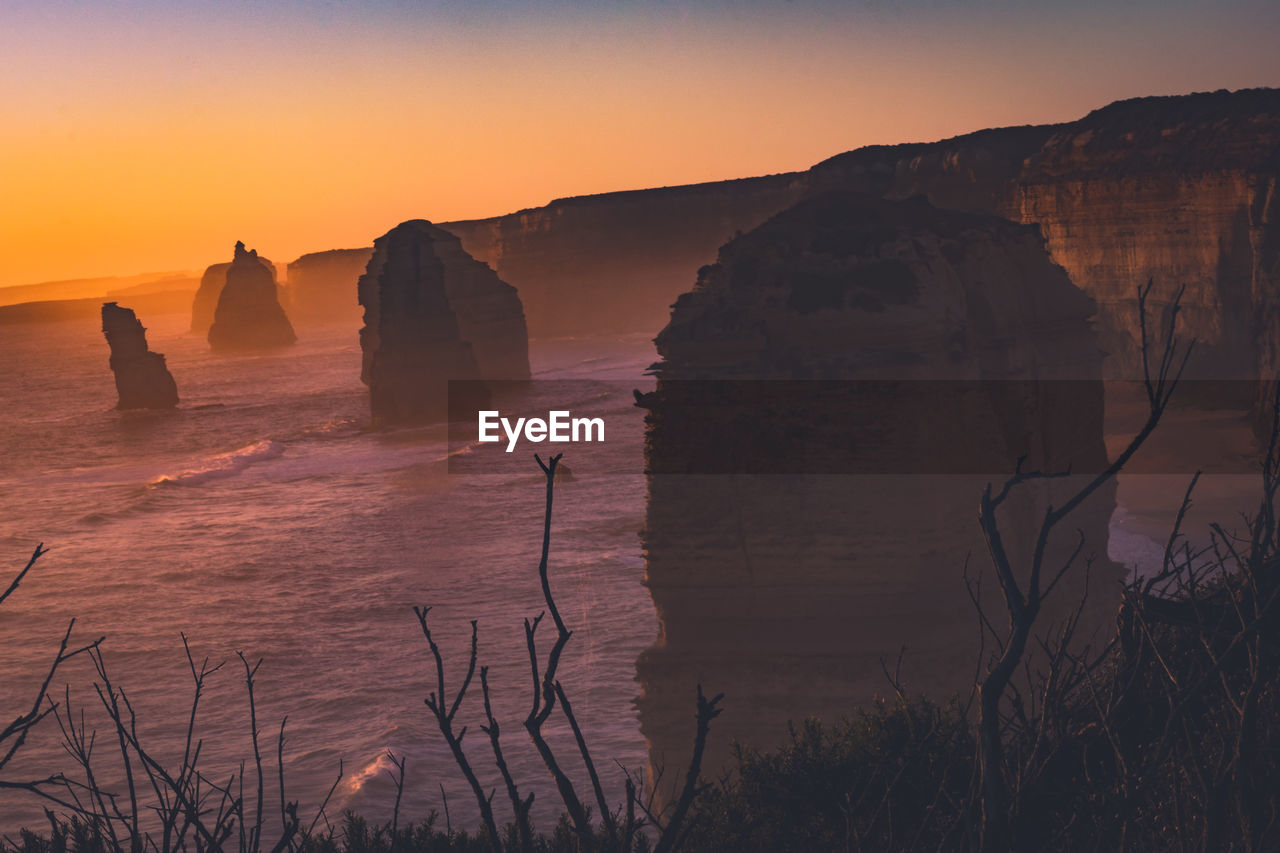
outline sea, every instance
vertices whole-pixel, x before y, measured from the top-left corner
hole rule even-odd
[[[560,450],[573,475],[557,486],[549,567],[551,587],[572,635],[559,673],[612,801],[621,801],[624,772],[643,778],[647,756],[636,718],[635,659],[657,636],[658,622],[646,587],[639,535],[644,516],[643,417],[629,390],[653,387],[644,370],[656,359],[649,335],[533,341],[531,408],[559,408],[606,420],[605,442],[591,447],[519,445],[523,462],[458,471],[457,459],[474,449],[438,428],[372,430],[357,335],[348,325],[300,329],[296,347],[261,355],[214,355],[181,314],[146,318],[150,348],[165,355],[182,400],[176,411],[118,413],[107,345],[96,323],[69,321],[0,327],[0,576],[6,586],[41,542],[48,550],[0,609],[0,714],[6,721],[30,710],[69,623],[72,647],[98,641],[109,680],[134,708],[140,743],[172,773],[181,766],[195,691],[192,668],[213,668],[198,698],[194,728],[201,773],[220,784],[241,776],[253,811],[257,784],[243,657],[254,666],[255,713],[265,778],[267,838],[279,824],[277,753],[282,753],[285,795],[320,832],[350,809],[375,821],[388,820],[396,806],[395,762],[405,764],[399,818],[475,827],[476,803],[424,702],[437,688],[435,665],[413,607],[430,607],[428,625],[442,652],[450,698],[466,675],[473,619],[507,758],[545,830],[558,814],[556,792],[522,725],[532,697],[524,622],[545,610],[538,573],[546,483],[532,453]],[[91,765],[101,789],[124,792],[118,741],[101,710],[102,676],[83,654],[59,666],[42,705],[98,734]],[[54,716],[43,720],[0,773],[0,781],[27,781],[60,772],[83,781]],[[477,673],[454,724],[469,727],[464,745],[486,787],[500,785],[489,750]],[[0,836],[47,825],[44,801],[28,792],[0,789]],[[570,733],[557,714],[548,732],[584,796],[590,791]],[[548,620],[538,631],[542,656],[554,640]]]
[[[40,542],[49,549],[0,608],[0,716],[6,721],[31,710],[68,624],[73,647],[98,641],[107,677],[132,707],[142,747],[172,774],[181,767],[196,693],[192,670],[210,669],[195,707],[194,737],[203,778],[244,791],[251,814],[257,806],[253,721],[264,766],[265,836],[271,839],[279,827],[279,755],[287,800],[298,802],[303,824],[325,832],[348,808],[376,822],[397,811],[397,765],[405,762],[398,816],[402,822],[436,816],[439,826],[476,827],[477,805],[424,701],[439,689],[435,664],[413,608],[429,606],[428,624],[441,650],[450,702],[466,676],[473,619],[505,755],[523,793],[534,793],[537,825],[548,830],[560,811],[554,786],[522,727],[532,699],[524,623],[545,610],[538,573],[546,484],[532,453],[563,450],[572,475],[557,485],[548,578],[571,634],[560,673],[611,802],[620,802],[626,773],[643,780],[648,757],[636,714],[636,657],[658,637],[658,620],[645,586],[640,531],[644,523],[643,416],[630,391],[653,388],[646,370],[657,357],[648,334],[533,340],[530,349],[534,380],[521,404],[528,411],[559,409],[606,420],[606,440],[599,444],[482,449],[440,427],[372,430],[357,335],[350,326],[302,328],[295,347],[260,355],[215,355],[180,314],[146,318],[150,348],[165,355],[182,397],[176,411],[118,413],[107,345],[95,321],[0,326],[0,589],[20,570]],[[56,707],[0,771],[0,782],[27,782],[60,772],[83,782],[85,771],[66,751],[58,718],[96,736],[90,765],[101,790],[125,792],[118,740],[102,711],[103,674],[82,654],[57,668],[40,708]],[[1160,472],[1122,478],[1109,555],[1137,570],[1155,568],[1189,476],[1183,466]],[[489,750],[477,673],[455,719],[471,761],[502,822],[510,813]],[[0,837],[44,825],[47,802],[26,791],[0,787]],[[1237,473],[1204,480],[1201,504],[1218,519],[1234,513],[1257,479]],[[1190,414],[1189,447],[1212,435],[1237,448],[1248,443],[1243,417]],[[556,714],[547,733],[582,795],[590,790],[570,730]],[[255,671],[252,722],[241,654]],[[553,641],[548,620],[538,629],[542,659]]]

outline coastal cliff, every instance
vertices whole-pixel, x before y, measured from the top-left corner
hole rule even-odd
[[[469,380],[478,405],[484,402],[486,380],[523,380],[529,378],[528,339],[521,300],[514,288],[500,280],[491,268],[466,254],[456,236],[422,219],[400,224],[375,241],[374,250],[358,286],[359,303],[364,307],[364,327],[359,331],[363,357],[362,379],[369,387],[373,421],[380,425],[442,421],[448,417],[448,380]]]
[[[1269,369],[1265,352],[1274,348],[1278,327],[1257,323],[1280,287],[1276,267],[1265,262],[1266,246],[1275,244],[1279,224],[1268,202],[1280,164],[1280,92],[1269,90],[1133,100],[1110,105],[1058,130],[1025,164],[1014,196],[1021,221],[1039,224],[1055,261],[1098,302],[1102,348],[1109,352],[1108,376],[1137,378],[1141,362],[1135,288],[1153,278],[1165,299],[1152,307],[1163,310],[1178,287],[1185,287],[1180,320],[1186,335],[1196,337],[1198,351],[1189,369],[1188,378],[1230,381],[1223,401],[1247,405],[1251,380]]]
[[[110,349],[110,366],[113,373],[118,394],[117,410],[174,408],[179,403],[176,384],[166,365],[164,355],[150,351],[146,340],[145,329],[132,310],[120,306],[115,302],[105,302],[101,306],[102,329]]]
[[[1106,464],[1100,353],[1090,323],[1096,306],[1050,261],[1037,230],[990,216],[938,210],[919,198],[899,203],[842,191],[809,199],[726,245],[677,304],[658,339],[657,388],[638,402],[646,409],[649,492],[644,541],[647,584],[660,618],[660,639],[637,662],[643,695],[637,704],[654,765],[681,766],[688,756],[687,703],[696,685],[733,696],[712,735],[707,771],[727,767],[731,740],[762,749],[779,743],[788,720],[835,717],[889,689],[879,661],[896,659],[905,646],[901,676],[909,687],[942,699],[971,685],[980,650],[976,617],[963,581],[966,553],[977,577],[986,551],[973,511],[984,484],[1002,480],[1025,455],[1027,469],[1073,470],[1073,478],[1039,483],[1006,519],[1010,550],[1027,557],[1038,514]],[[1097,492],[1073,517],[1072,531],[1049,542],[1050,563],[1067,558],[1079,527],[1095,560],[1088,571],[1091,596],[1082,620],[1084,634],[1113,625],[1121,568],[1105,559],[1114,488]],[[1043,619],[1050,624],[1078,606],[1086,572],[1082,564],[1048,603]],[[1002,611],[994,582],[981,589],[988,614]]]
[[[804,171],[760,177],[560,199],[543,206],[487,219],[440,223],[472,254],[521,291],[531,335],[552,336],[604,332],[652,332],[663,327],[670,305],[723,243],[809,196],[844,188],[898,200],[921,194],[937,207],[996,215],[1042,228],[1051,257],[1099,304],[1098,324],[1107,378],[1139,379],[1135,293],[1150,278],[1157,284],[1149,305],[1159,315],[1184,284],[1182,330],[1200,343],[1187,378],[1231,381],[1211,403],[1247,404],[1255,379],[1278,363],[1277,324],[1260,322],[1276,301],[1274,188],[1280,161],[1280,90],[1259,89],[1125,100],[1065,124],[988,129],[937,142],[869,146],[834,156]]]
[[[803,197],[843,188],[895,199],[924,195],[936,207],[992,214],[1041,227],[1050,255],[1079,287],[1096,299],[1106,377],[1139,379],[1135,292],[1151,278],[1156,285],[1150,304],[1158,319],[1180,286],[1185,285],[1181,330],[1199,341],[1187,378],[1231,380],[1226,401],[1241,406],[1259,374],[1273,371],[1280,349],[1275,324],[1258,321],[1277,309],[1275,186],[1280,160],[1280,90],[1246,90],[1120,101],[1067,124],[989,129],[938,142],[866,147],[830,158],[807,171],[760,178],[574,198],[497,218],[442,224],[461,237],[465,248],[522,291],[534,335],[659,329],[667,307],[727,238],[756,226]]]
[[[215,351],[257,350],[291,345],[296,342],[296,335],[279,301],[274,268],[270,262],[258,257],[256,250],[246,250],[243,242],[236,242],[234,259],[225,272],[225,283],[219,295],[213,322],[208,331],[208,342]]]
[[[794,173],[766,177],[561,199],[546,206],[489,219],[442,223],[441,227],[458,236],[466,252],[490,265],[503,280],[518,288],[525,306],[530,333],[536,337],[602,332],[655,331],[665,323],[669,308],[699,267],[711,261],[718,246],[799,200],[805,185]]]
[[[372,248],[334,250],[305,254],[287,265],[287,285],[284,289],[286,310],[294,325],[334,323],[343,323],[358,326],[362,315],[357,296],[357,284],[372,255]]]

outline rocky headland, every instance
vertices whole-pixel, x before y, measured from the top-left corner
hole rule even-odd
[[[242,242],[237,242],[233,262],[226,268],[224,285],[219,294],[212,324],[208,332],[208,342],[214,350],[223,352],[267,349],[291,345],[296,342],[296,335],[289,320],[280,304],[274,266],[258,256],[256,250],[247,250]]]
[[[461,405],[484,404],[487,380],[524,380],[529,378],[528,338],[521,300],[515,289],[502,281],[490,267],[466,254],[456,236],[423,219],[402,223],[378,239],[358,287],[359,304],[364,307],[364,325],[359,334],[363,356],[362,379],[369,386],[372,416],[376,425],[439,422],[448,418],[449,380],[469,380],[467,400],[454,400]]]
[[[106,302],[101,305],[102,330],[110,349],[110,366],[114,375],[118,396],[117,410],[175,408],[179,402],[176,384],[166,365],[164,355],[150,351],[145,336],[145,329],[133,310],[120,306],[114,302]]]
[[[784,738],[787,721],[817,715],[831,720],[891,689],[880,665],[903,654],[901,675],[908,688],[942,698],[971,686],[979,655],[978,617],[964,586],[965,557],[991,617],[1004,612],[975,519],[977,498],[986,482],[1001,482],[1025,455],[1027,469],[1073,470],[1074,478],[1038,483],[1006,518],[1008,545],[1020,558],[1029,555],[1038,514],[1106,464],[1101,356],[1091,324],[1097,306],[1052,261],[1037,230],[991,216],[940,210],[920,199],[897,202],[842,191],[807,200],[726,245],[675,307],[658,340],[657,389],[638,401],[646,409],[649,492],[645,531],[646,577],[661,623],[659,641],[639,660],[641,722],[655,765],[682,767],[689,744],[688,705],[696,684],[730,695],[710,746],[709,772],[727,766],[731,740],[765,749]],[[1081,530],[1093,559],[1083,633],[1113,626],[1121,569],[1106,558],[1114,488],[1109,486],[1085,502],[1061,537],[1049,542],[1050,562],[1067,558]],[[1042,618],[1049,624],[1076,607],[1084,590],[1084,564],[1058,590]]]

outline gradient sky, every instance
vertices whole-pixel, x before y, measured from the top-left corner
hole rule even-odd
[[[1280,3],[1249,0],[1194,4],[1175,0],[928,2],[395,2],[82,2],[7,0],[0,31],[0,286],[71,277],[196,268],[228,257],[237,238],[280,262],[313,250],[364,245],[405,218],[444,220],[495,215],[570,195],[791,171],[860,145],[936,139],[988,126],[1063,121],[1123,97],[1280,85]]]

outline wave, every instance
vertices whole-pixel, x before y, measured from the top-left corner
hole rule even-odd
[[[349,796],[360,792],[372,781],[376,780],[384,774],[394,774],[397,768],[391,757],[391,749],[387,747],[380,750],[375,758],[367,762],[348,778],[344,786],[344,793]]]
[[[283,444],[269,440],[260,440],[239,449],[211,457],[198,467],[170,475],[163,475],[153,480],[147,485],[151,488],[166,486],[193,486],[238,475],[255,463],[280,457],[284,452],[285,448]]]

